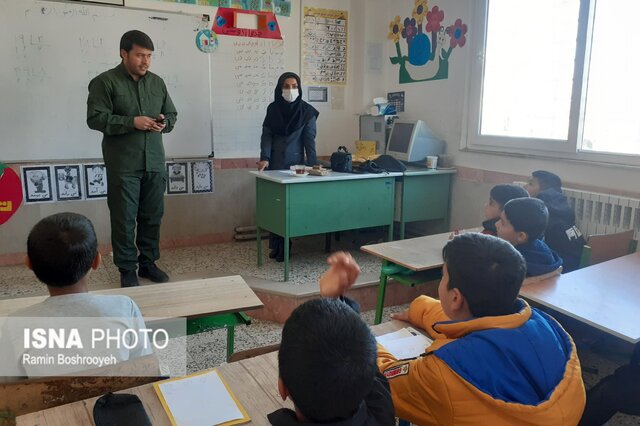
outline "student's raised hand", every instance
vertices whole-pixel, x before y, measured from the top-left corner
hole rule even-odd
[[[391,318],[395,320],[406,321],[404,322],[409,322],[409,311],[407,310],[402,312],[391,314]]]
[[[324,297],[340,297],[353,285],[360,272],[359,266],[350,254],[345,252],[336,252],[327,259],[327,263],[331,266],[320,279],[320,294]]]

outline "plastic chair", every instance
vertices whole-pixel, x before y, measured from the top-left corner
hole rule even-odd
[[[637,240],[633,240],[635,230],[629,230],[613,234],[600,234],[588,236],[587,244],[583,248],[580,261],[580,268],[596,264],[630,254],[636,251],[637,247]]]

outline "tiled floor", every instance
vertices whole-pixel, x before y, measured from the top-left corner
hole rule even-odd
[[[164,250],[159,265],[177,279],[181,276],[202,271],[214,271],[216,275],[240,275],[276,281],[282,280],[282,264],[266,258],[262,269],[256,266],[256,242],[233,242],[199,247]],[[593,346],[580,345],[578,350],[582,366],[586,367],[583,375],[586,386],[591,387],[601,378],[609,374],[628,359],[628,347],[619,347],[613,339],[603,339]],[[313,237],[294,240],[291,280],[283,285],[298,285],[313,286],[325,268],[324,238]],[[216,366],[224,362],[226,339],[225,330],[215,330],[187,337],[187,371],[192,372]],[[46,288],[36,280],[32,273],[23,266],[0,266],[0,298],[11,298],[46,294]],[[235,338],[236,351],[273,344],[280,341],[281,325],[255,319],[250,326],[237,326]],[[378,272],[379,260],[358,251],[357,246],[378,240],[379,234],[344,234],[340,242],[334,243],[333,249],[349,250],[356,258],[365,274],[374,274]],[[113,288],[119,286],[119,274],[108,255],[98,270],[93,272],[91,279],[91,289]],[[618,414],[607,425],[640,426],[640,418]],[[383,321],[387,321],[391,313],[406,309],[407,305],[385,308]],[[362,312],[362,316],[368,324],[372,324],[374,311]],[[141,280],[141,285],[153,285],[145,280]]]

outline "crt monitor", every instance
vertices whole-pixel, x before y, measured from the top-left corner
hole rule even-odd
[[[427,156],[443,154],[444,150],[444,142],[436,137],[433,133],[427,126],[425,122],[421,120],[414,121],[396,120],[393,125],[389,138],[386,150],[386,154],[404,162],[423,162]]]

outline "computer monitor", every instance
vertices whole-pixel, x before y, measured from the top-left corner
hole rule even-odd
[[[444,150],[444,142],[436,137],[423,120],[414,121],[396,120],[393,124],[386,150],[386,154],[404,162],[421,162],[425,160],[427,156],[443,154]]]

